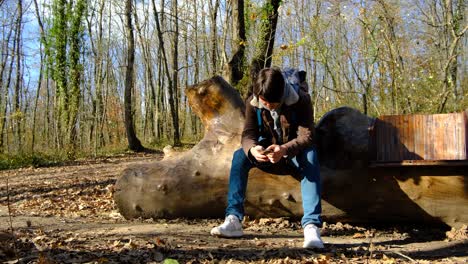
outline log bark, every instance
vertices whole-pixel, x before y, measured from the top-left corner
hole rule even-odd
[[[430,222],[458,226],[468,221],[468,186],[468,173],[465,167],[419,167],[397,168],[372,168],[368,166],[369,127],[374,120],[352,108],[342,107],[331,111],[324,116],[317,125],[317,138],[323,189],[323,216],[326,221],[369,222]],[[227,187],[232,154],[239,147],[244,117],[244,105],[238,93],[219,76],[187,88],[189,102],[195,112],[201,119],[205,128],[205,136],[195,147],[184,153],[168,153],[163,160],[126,168],[116,184],[114,199],[122,215],[127,218],[223,217],[226,204]],[[246,214],[252,217],[286,217],[299,218],[302,214],[300,187],[299,181],[290,175],[282,176],[272,175],[257,169],[252,169],[249,175],[246,203]]]

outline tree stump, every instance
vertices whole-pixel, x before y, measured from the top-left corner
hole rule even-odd
[[[326,221],[371,222],[422,222],[443,223],[454,226],[468,223],[468,173],[466,167],[434,167],[374,168],[369,167],[369,128],[374,120],[352,108],[342,107],[329,112],[317,123],[317,138],[323,189],[323,216]],[[244,116],[244,104],[237,91],[220,77],[215,77],[187,88],[186,93],[193,111],[200,117],[205,128],[204,138],[190,150],[172,155],[166,155],[164,159],[156,162],[128,167],[117,181],[114,196],[117,207],[125,218],[224,217],[230,166],[233,152],[240,147],[240,136],[242,131]],[[273,175],[254,168],[250,172],[245,205],[246,215],[254,218],[263,217],[287,217],[298,218],[302,216],[300,184],[294,177]]]

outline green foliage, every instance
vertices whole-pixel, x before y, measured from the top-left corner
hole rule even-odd
[[[173,140],[171,139],[166,139],[168,138],[161,140],[157,141],[153,141],[147,145],[152,149],[157,150],[161,150],[165,147],[169,145],[173,146]],[[179,150],[186,150],[190,149],[196,144],[197,144],[200,139],[189,139],[183,138],[180,146],[174,147],[174,149]]]
[[[15,169],[23,167],[43,167],[50,166],[59,165],[66,161],[65,155],[61,155],[57,154],[55,155],[51,155],[40,153],[36,153],[34,154],[18,154],[14,155],[4,154],[0,154],[0,170]]]
[[[80,99],[80,89],[82,77],[84,69],[80,62],[80,58],[82,55],[83,32],[84,34],[83,19],[87,8],[87,4],[86,0],[54,0],[52,6],[52,25],[46,43],[46,52],[51,54],[48,60],[50,69],[52,69],[52,77],[56,84],[56,102],[55,109],[58,128],[58,137],[60,140],[65,139],[58,146],[66,145],[74,147],[70,142],[74,142],[75,130]]]
[[[274,10],[272,5],[270,3],[266,3],[261,10],[261,16],[260,16],[262,23],[267,23],[268,21],[269,16],[273,14]]]
[[[246,97],[248,93],[250,82],[250,74],[247,68],[246,71],[244,73],[243,77],[238,83],[235,87],[240,94],[242,98],[246,98]]]
[[[245,30],[247,35],[250,32],[255,20],[254,15],[255,17],[256,12],[254,8],[254,3],[250,0],[246,0],[244,3],[245,8],[244,9],[244,16]],[[248,36],[247,39],[249,39]]]
[[[37,168],[42,167],[58,166],[76,162],[82,160],[88,160],[113,157],[118,156],[124,156],[133,155],[133,151],[128,150],[128,146],[123,146],[117,147],[110,147],[101,148],[96,152],[94,154],[92,149],[83,149],[80,151],[71,153],[64,150],[62,151],[46,153],[46,152],[27,153],[11,154],[0,154],[0,170],[16,169],[20,168],[31,167]],[[195,142],[184,142],[181,147],[175,150],[187,150],[194,146]],[[153,147],[154,150],[162,150],[163,147],[170,144],[166,144],[159,147]]]
[[[84,29],[82,25],[82,21],[86,7],[86,2],[83,0],[77,0],[77,2],[71,19],[70,34],[70,49],[69,53],[70,67],[69,80],[70,78],[70,95],[69,118],[67,128],[70,134],[67,135],[69,142],[75,142],[74,137],[76,133],[75,129],[80,99],[80,87],[83,71],[83,67],[80,62],[81,50]],[[72,152],[75,148],[74,146]]]

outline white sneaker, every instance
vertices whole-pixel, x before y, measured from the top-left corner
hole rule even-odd
[[[234,215],[229,215],[225,218],[225,222],[219,226],[215,227],[211,230],[210,234],[214,236],[225,237],[239,237],[243,236],[242,224],[241,224],[239,219]]]
[[[305,226],[304,231],[304,241],[303,248],[324,248],[324,245],[321,239],[320,234],[319,228],[312,224],[309,224]]]

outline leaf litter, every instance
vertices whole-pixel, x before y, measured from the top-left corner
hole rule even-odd
[[[118,212],[112,198],[114,184],[122,169],[131,163],[161,159],[156,154],[147,156],[123,157],[104,162],[84,162],[68,166],[45,168],[31,168],[0,172],[0,180],[9,179],[10,215],[7,210],[7,195],[5,186],[0,187],[0,260],[4,263],[213,263],[312,263],[316,264],[347,263],[467,263],[467,226],[445,232],[442,228],[418,227],[407,225],[377,227],[354,225],[347,223],[324,223],[322,234],[327,248],[320,250],[302,249],[302,230],[298,219],[280,218],[244,219],[245,237],[237,240],[209,237],[209,230],[223,221],[219,219],[143,219],[125,220]],[[434,243],[441,249],[433,249]],[[8,222],[11,214],[13,223]]]

